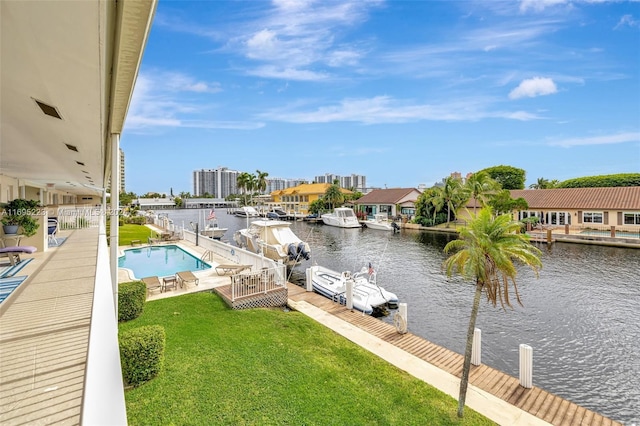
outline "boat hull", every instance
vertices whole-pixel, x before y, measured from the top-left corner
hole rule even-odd
[[[384,312],[386,308],[395,309],[398,305],[398,299],[396,295],[383,289],[375,284],[370,283],[363,271],[353,275],[349,273],[341,273],[319,266],[312,267],[312,286],[314,291],[330,299],[345,306],[347,301],[346,292],[346,281],[351,278],[354,282],[353,291],[353,308],[366,314],[371,315],[375,312]]]

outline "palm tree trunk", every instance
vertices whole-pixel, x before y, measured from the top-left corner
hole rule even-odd
[[[458,410],[457,415],[462,419],[469,379],[470,367],[471,361],[473,340],[477,315],[479,310],[479,306],[482,289],[482,285],[476,280],[476,289],[470,318],[465,351],[465,355],[459,393]]]

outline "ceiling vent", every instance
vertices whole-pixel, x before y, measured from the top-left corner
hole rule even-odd
[[[79,152],[76,146],[68,144],[65,143],[66,147],[70,150],[77,152]]]
[[[56,107],[55,107],[34,99],[34,100],[40,108],[44,114],[58,119],[62,120],[62,118],[58,111]]]

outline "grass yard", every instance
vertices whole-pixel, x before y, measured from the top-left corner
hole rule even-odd
[[[214,293],[197,293],[145,303],[143,314],[135,320],[119,325],[121,331],[143,325],[159,324],[165,328],[167,338],[164,367],[159,376],[138,388],[127,390],[125,394],[129,425],[395,425],[486,425],[492,422],[466,407],[464,420],[456,417],[457,402],[434,388],[396,368],[298,312],[284,312],[279,309],[230,310]]]
[[[152,230],[146,226],[142,225],[134,224],[125,224],[119,227],[119,246],[125,246],[130,245],[132,240],[140,240],[144,244],[148,243],[148,238],[151,234]],[[109,231],[107,226],[107,236]]]

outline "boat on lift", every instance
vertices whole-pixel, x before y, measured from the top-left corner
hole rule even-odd
[[[255,220],[249,224],[248,228],[240,229],[234,233],[234,240],[239,247],[246,249],[255,253],[260,253],[270,259],[281,262],[291,268],[310,258],[310,248],[308,244],[300,239],[290,228],[292,224],[289,222],[276,220]]]

